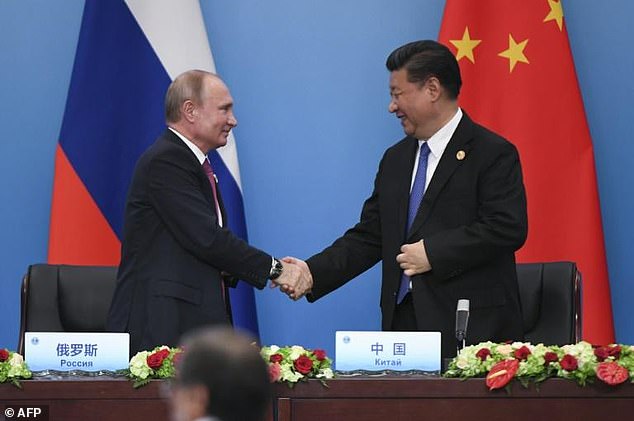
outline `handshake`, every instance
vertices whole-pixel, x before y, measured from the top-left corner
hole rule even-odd
[[[308,266],[305,261],[292,257],[286,257],[281,260],[283,267],[281,275],[270,284],[271,288],[275,288],[279,286],[281,291],[286,294],[293,300],[298,300],[311,291],[313,284],[312,275]]]

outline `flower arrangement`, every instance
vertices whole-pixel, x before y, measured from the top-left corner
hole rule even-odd
[[[465,378],[486,376],[486,384],[490,390],[504,387],[515,377],[526,387],[531,382],[539,383],[553,376],[573,380],[582,386],[596,378],[609,385],[618,385],[629,379],[634,383],[634,347],[616,344],[594,347],[585,341],[573,345],[557,346],[534,345],[520,342],[502,343],[485,342],[477,345],[464,347],[450,363],[444,376]]]
[[[21,389],[19,379],[26,379],[31,378],[32,375],[22,356],[18,353],[12,352],[6,349],[0,349],[0,383],[9,382]]]
[[[165,379],[174,377],[175,373],[175,367],[182,352],[181,348],[172,348],[165,346],[159,346],[150,351],[141,351],[131,358],[127,375],[134,380],[133,387],[138,388],[149,383],[151,379]]]
[[[271,382],[286,382],[289,387],[293,387],[298,381],[306,381],[310,378],[318,379],[323,385],[327,387],[325,380],[333,378],[334,374],[332,370],[332,360],[326,356],[325,351],[320,349],[310,350],[300,346],[280,347],[276,345],[262,348],[260,353],[265,361],[268,365],[269,375]]]
[[[268,365],[269,376],[272,382],[287,382],[290,387],[299,381],[305,381],[311,378],[319,379],[326,387],[325,380],[333,378],[334,374],[331,368],[332,360],[326,356],[326,352],[320,349],[310,350],[299,346],[285,347],[281,348],[275,345],[261,348],[260,353]],[[183,352],[182,348],[171,348],[167,346],[159,346],[150,351],[143,351],[139,352],[131,358],[126,375],[134,381],[133,387],[138,388],[147,384],[153,379],[166,379],[173,378],[176,373],[176,366]]]

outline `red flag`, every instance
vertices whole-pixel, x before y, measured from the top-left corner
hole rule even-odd
[[[614,342],[611,304],[592,144],[574,67],[561,2],[552,0],[518,1],[498,0],[447,0],[439,40],[455,52],[460,65],[464,85],[460,94],[460,105],[477,121],[506,137],[519,148],[528,198],[529,232],[526,244],[518,253],[518,260],[524,262],[567,260],[575,261],[583,275],[583,338],[589,342],[604,344]]]

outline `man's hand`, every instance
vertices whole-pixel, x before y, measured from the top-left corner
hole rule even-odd
[[[290,257],[286,257],[281,260],[283,267],[282,274],[271,283],[271,288],[280,287],[280,290],[288,295],[292,300],[298,300],[308,293],[312,287],[312,276],[305,262],[301,260]]]
[[[295,287],[298,282],[301,272],[299,268],[294,265],[286,263],[281,260],[282,266],[282,272],[279,277],[271,281],[270,287],[275,288],[279,286],[281,291],[289,295],[295,291]]]
[[[414,275],[427,272],[432,269],[428,259],[423,240],[410,244],[406,244],[401,247],[401,254],[397,255],[396,259],[400,266],[404,270],[404,274],[410,277]]]

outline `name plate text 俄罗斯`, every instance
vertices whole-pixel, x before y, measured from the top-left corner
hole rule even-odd
[[[128,368],[129,356],[129,333],[123,333],[57,332],[25,332],[25,360],[31,371],[41,371],[45,370],[68,371],[80,370],[85,371],[114,371]]]

